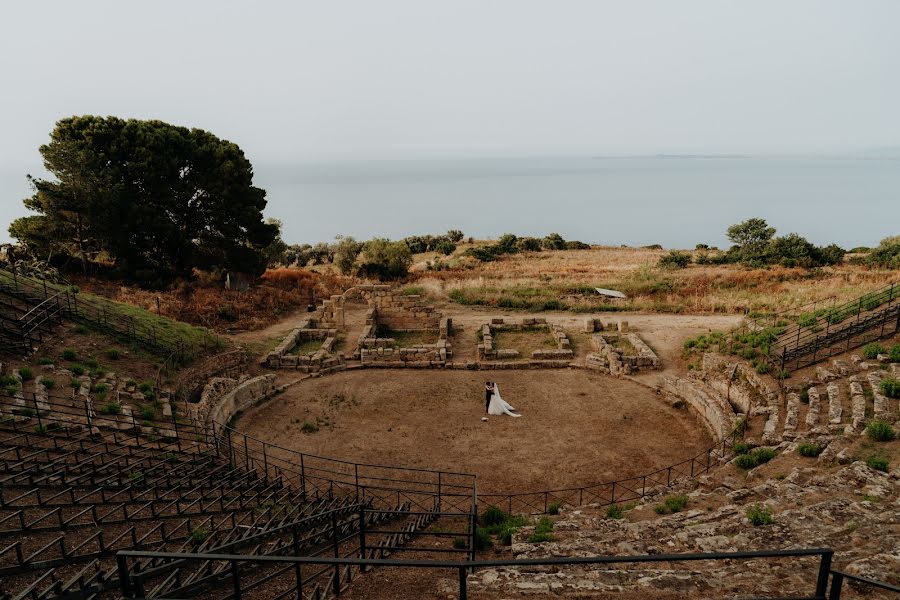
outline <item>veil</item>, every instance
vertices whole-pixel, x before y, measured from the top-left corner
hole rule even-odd
[[[501,415],[505,414],[514,417],[520,417],[523,416],[514,412],[516,409],[503,400],[497,383],[494,383],[494,386],[488,411],[488,414],[493,415]]]

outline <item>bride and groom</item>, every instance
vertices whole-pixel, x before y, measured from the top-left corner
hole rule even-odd
[[[496,382],[485,382],[485,410],[488,415],[508,415],[514,417],[520,417],[521,415],[514,412],[516,409],[504,401],[500,393],[499,386]]]

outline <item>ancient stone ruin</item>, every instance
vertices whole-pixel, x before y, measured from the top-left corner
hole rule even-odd
[[[481,341],[477,347],[478,359],[483,361],[498,360],[513,360],[521,358],[519,350],[511,349],[495,349],[494,337],[501,332],[506,331],[546,330],[555,341],[556,348],[543,348],[532,351],[530,358],[536,361],[570,361],[574,356],[570,341],[563,329],[556,325],[547,323],[545,318],[524,318],[516,322],[508,322],[501,318],[492,318],[490,322],[481,325]]]
[[[587,355],[585,364],[588,368],[617,376],[628,375],[641,371],[658,369],[662,366],[660,360],[654,351],[635,333],[631,332],[627,321],[619,321],[616,326],[617,332],[599,332],[591,334],[591,343],[593,351]],[[586,332],[595,332],[598,328],[603,331],[603,326],[596,319],[588,319],[585,328]]]

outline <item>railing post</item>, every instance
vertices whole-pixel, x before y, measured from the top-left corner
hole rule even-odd
[[[467,600],[467,578],[466,567],[460,566],[458,570],[459,584],[459,600]]]
[[[332,538],[333,554],[334,558],[339,558],[339,538],[336,513],[332,512],[331,516],[332,532]],[[332,580],[333,586],[333,592],[336,596],[340,594],[340,564],[335,564]]]
[[[843,583],[844,579],[843,574],[836,572],[832,574],[831,586],[830,591],[828,596],[828,600],[840,600],[841,596]]]
[[[120,555],[116,557],[118,574],[122,596],[126,598],[132,597],[131,583],[127,563],[127,558]]]
[[[301,496],[305,504],[307,497],[307,491],[306,486],[305,473],[304,454],[300,453],[301,478],[300,482],[301,492]]]
[[[363,560],[366,558],[366,530],[365,511],[365,507],[361,505],[359,512],[359,523],[358,527],[359,531],[359,546],[360,544],[359,555],[360,559]],[[360,566],[360,572],[365,573],[366,571],[366,565],[362,564]]]
[[[234,592],[233,596],[234,600],[241,600],[240,577],[239,567],[238,566],[237,561],[230,561],[232,581],[233,585]]]
[[[830,574],[833,554],[833,551],[829,549],[823,551],[820,563],[816,586],[815,597],[824,599],[827,590],[829,574]]]
[[[438,492],[436,502],[436,511],[440,512],[442,507],[442,472],[438,470]]]
[[[296,600],[304,600],[302,589],[302,575],[301,564],[298,562],[294,562],[294,567],[296,582],[296,591],[297,593]],[[293,556],[300,556],[300,550],[296,526],[292,528],[292,538]]]

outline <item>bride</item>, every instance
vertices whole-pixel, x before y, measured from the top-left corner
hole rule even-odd
[[[514,417],[520,417],[523,416],[514,412],[516,409],[503,400],[500,393],[499,386],[496,382],[492,384],[492,391],[491,398],[488,410],[488,414],[493,415],[501,415],[505,414]]]

